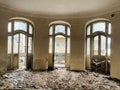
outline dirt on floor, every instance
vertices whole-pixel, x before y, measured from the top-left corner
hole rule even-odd
[[[120,82],[118,81],[113,80],[109,78],[108,80],[108,76],[92,72],[87,71],[83,72],[77,72],[68,70],[64,68],[60,68],[52,71],[40,71],[32,72],[34,71],[17,70],[11,71],[7,73],[0,77],[0,90],[3,89],[26,89],[26,90],[30,89],[49,90],[120,90]]]

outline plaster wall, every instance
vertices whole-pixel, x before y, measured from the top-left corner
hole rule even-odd
[[[112,39],[111,37],[112,41],[111,43],[112,43],[111,49],[112,47],[111,60],[111,77],[117,78],[120,79],[120,13],[117,13],[113,19],[111,20],[112,26]]]
[[[49,35],[48,25],[53,21],[57,20],[61,20],[69,22],[71,25],[71,45],[70,62],[69,60],[71,70],[85,70],[85,57],[86,59],[85,50],[86,50],[85,45],[85,26],[87,22],[96,18],[105,18],[109,19],[112,23],[112,46],[111,65],[111,76],[120,79],[120,73],[119,69],[120,67],[119,63],[120,63],[119,57],[120,51],[120,34],[119,36],[120,30],[119,32],[120,24],[120,13],[115,13],[115,16],[113,17],[109,16],[112,14],[103,15],[95,17],[87,18],[56,18],[58,19],[50,18],[45,18],[29,17],[25,15],[21,15],[20,13],[1,11],[0,14],[0,52],[0,72],[1,74],[6,72],[7,70],[7,32],[7,24],[9,19],[13,17],[24,17],[29,19],[33,21],[34,23],[34,28],[33,53],[33,70],[46,69],[47,69],[48,66],[51,65],[48,52],[49,48]],[[48,61],[48,65],[47,63]]]

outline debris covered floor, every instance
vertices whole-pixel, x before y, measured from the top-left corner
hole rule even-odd
[[[71,71],[63,68],[59,69],[61,68],[50,71],[45,71],[37,72],[21,70],[17,70],[9,72],[0,77],[0,89],[32,89],[49,90],[82,90],[120,90],[120,82],[118,81],[111,80],[107,79],[107,76],[99,74],[92,72],[87,71],[83,72],[77,72]]]

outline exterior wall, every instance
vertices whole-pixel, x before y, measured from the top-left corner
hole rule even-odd
[[[116,78],[120,79],[120,69],[119,71],[120,65],[119,55],[120,53],[120,34],[119,36],[120,30],[119,32],[120,24],[120,14],[116,12],[114,17],[110,17],[110,14],[102,16],[95,17],[89,18],[72,18],[60,19],[62,18],[55,19],[43,18],[29,17],[22,15],[18,13],[7,12],[1,11],[0,14],[0,65],[0,74],[5,73],[7,70],[7,47],[7,24],[9,19],[13,17],[24,17],[29,19],[33,21],[35,26],[34,31],[34,38],[33,45],[34,43],[33,61],[33,70],[46,69],[48,68],[46,67],[51,65],[51,60],[49,54],[48,55],[49,39],[49,33],[48,26],[52,21],[59,20],[63,20],[69,22],[71,25],[71,46],[70,61],[70,69],[73,70],[85,70],[85,57],[86,59],[85,50],[85,26],[87,22],[93,19],[98,18],[107,18],[111,20],[112,24],[112,46],[111,65],[111,76]],[[47,62],[50,62],[50,63],[47,64]]]

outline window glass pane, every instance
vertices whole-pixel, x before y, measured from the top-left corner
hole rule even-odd
[[[55,33],[64,33],[65,35],[65,26],[61,25],[56,25],[55,28]]]
[[[70,38],[67,38],[67,53],[70,53]]]
[[[15,21],[14,24],[14,28],[15,32],[17,30],[22,30],[27,31],[27,23],[20,21]]]
[[[28,53],[32,53],[32,37],[28,37]]]
[[[8,32],[11,32],[12,30],[12,25],[10,21],[8,24]]]
[[[112,55],[111,54],[111,38],[108,38],[108,49],[107,53],[108,51],[108,56]]]
[[[106,37],[105,36],[101,36],[101,55],[106,55]]]
[[[24,34],[20,34],[20,43],[19,41],[20,45],[19,43],[20,47],[20,51],[18,52],[22,53],[25,53],[25,49],[26,43],[24,42],[26,42],[25,38],[26,38]]]
[[[93,33],[97,31],[101,31],[105,32],[105,22],[96,22],[98,23],[94,23],[93,26]]]
[[[8,51],[8,54],[10,54],[12,50],[11,51],[12,47],[11,49],[12,45],[12,36],[8,36],[8,46],[7,44],[8,48],[7,47]]]
[[[98,36],[97,36],[95,37],[94,38],[94,55],[98,55]]]
[[[87,55],[90,55],[90,38],[87,38]]]
[[[67,31],[67,35],[70,35],[70,28],[68,26]]]
[[[88,26],[87,29],[87,35],[90,35],[90,26]]]
[[[52,35],[53,33],[53,26],[51,26],[49,31],[49,35]]]
[[[32,34],[33,32],[33,30],[32,25],[29,25],[29,34]]]
[[[109,23],[108,26],[108,34],[111,34],[111,23]]]
[[[50,37],[49,40],[49,53],[52,53],[52,37]]]
[[[18,35],[14,35],[14,43],[13,41],[14,45],[13,47],[13,51],[14,55],[16,53],[18,53],[18,47],[19,39],[19,35],[17,34]]]

